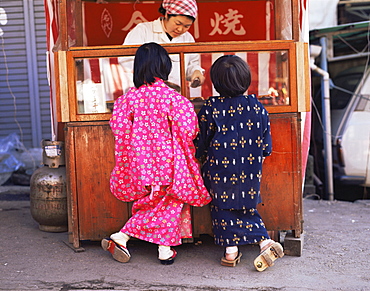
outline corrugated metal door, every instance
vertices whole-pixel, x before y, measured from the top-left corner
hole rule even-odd
[[[1,31],[0,38],[0,139],[15,132],[20,136],[21,140],[26,147],[41,147],[41,139],[51,139],[50,92],[47,79],[46,50],[46,32],[44,6],[43,0],[0,0],[0,27]]]

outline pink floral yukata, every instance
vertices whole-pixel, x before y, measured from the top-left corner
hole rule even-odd
[[[181,238],[191,236],[191,228],[183,236],[181,230],[186,222],[190,223],[190,208],[188,204],[195,206],[202,206],[208,204],[211,199],[205,187],[199,170],[199,166],[194,157],[195,151],[193,140],[199,131],[197,117],[191,102],[166,85],[162,80],[156,79],[154,84],[131,89],[115,101],[113,113],[110,123],[115,139],[115,152],[116,164],[111,174],[110,185],[112,193],[119,199],[123,201],[135,201],[132,208],[132,216],[120,231],[142,240],[162,245],[173,246],[181,244]]]

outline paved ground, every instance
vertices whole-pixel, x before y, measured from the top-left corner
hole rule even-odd
[[[100,248],[99,242],[83,242],[85,252],[75,253],[66,245],[67,233],[52,233],[39,231],[37,223],[31,218],[27,188],[20,188],[18,192],[13,188],[4,193],[4,188],[0,187],[0,290],[115,290],[150,291],[168,290],[173,291],[204,290],[285,290],[289,291],[304,290],[370,290],[370,252],[368,247],[370,243],[370,200],[351,202],[312,200],[304,200],[304,231],[305,239],[302,257],[285,256],[272,267],[263,272],[256,272],[252,264],[253,260],[258,255],[258,249],[255,245],[242,247],[243,256],[240,264],[235,268],[222,267],[219,262],[223,249],[214,245],[210,237],[201,237],[202,244],[185,244],[176,248],[179,254],[173,266],[162,266],[156,259],[157,251],[155,246],[141,241],[130,241],[129,248],[132,254],[130,263],[122,264],[112,260],[109,254]]]

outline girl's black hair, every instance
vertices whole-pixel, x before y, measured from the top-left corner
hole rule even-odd
[[[135,87],[138,88],[145,84],[152,84],[155,82],[155,78],[159,78],[165,81],[168,80],[168,76],[172,68],[172,63],[170,58],[167,52],[163,47],[156,43],[152,42],[150,43],[146,43],[140,46],[137,51],[135,55],[134,64],[134,69],[133,78]]]
[[[195,20],[195,18],[193,16],[180,14],[167,14],[168,15],[168,19],[174,16],[185,16],[194,22]],[[164,7],[163,9],[162,3],[158,10],[160,14],[165,15],[166,13],[166,9]]]
[[[221,96],[228,97],[235,97],[244,94],[249,87],[251,82],[251,74],[250,69],[247,63],[239,57],[235,55],[224,55],[219,58],[215,61],[211,67],[210,74],[211,80],[216,90]]]

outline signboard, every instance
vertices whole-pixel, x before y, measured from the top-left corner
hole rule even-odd
[[[226,2],[202,2],[198,3],[198,17],[192,26],[189,31],[193,36],[197,42],[232,41],[261,40],[269,40],[274,39],[274,9],[272,1],[230,1]],[[84,45],[89,46],[116,45],[122,44],[127,33],[141,22],[153,21],[162,15],[157,11],[162,1],[144,1],[140,3],[115,3],[101,4],[84,2],[84,32],[85,34]]]

